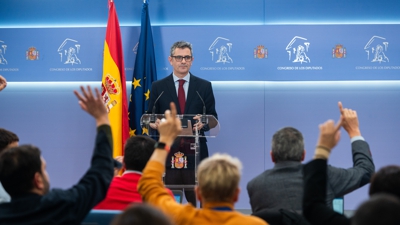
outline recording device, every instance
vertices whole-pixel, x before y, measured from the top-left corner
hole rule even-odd
[[[201,96],[200,95],[198,91],[196,91],[203,104],[203,114],[201,118],[201,122],[204,124],[207,124],[206,109],[205,103]]]
[[[150,123],[155,123],[156,119],[155,110],[156,106],[155,108],[157,102],[164,92],[165,91],[162,91],[155,101],[152,109],[152,113],[150,117]]]

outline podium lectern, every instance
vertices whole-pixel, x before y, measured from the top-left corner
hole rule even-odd
[[[194,188],[197,184],[197,169],[200,159],[200,148],[201,142],[205,142],[205,137],[214,138],[218,135],[220,128],[218,121],[213,115],[205,115],[185,114],[176,116],[181,119],[182,126],[182,131],[175,141],[168,156],[166,164],[166,176],[174,170],[174,173],[179,171],[182,173],[193,173],[194,181],[189,183],[185,182],[180,182],[172,183],[170,182],[165,186],[171,189],[175,189],[194,190]],[[152,124],[158,120],[162,120],[164,118],[164,114],[143,114],[140,121],[142,129],[148,132],[149,136],[157,139],[159,135],[157,130],[152,128]],[[200,130],[196,130],[196,126],[192,126],[196,123],[203,123],[203,128]],[[197,120],[192,118],[197,117],[201,117]]]

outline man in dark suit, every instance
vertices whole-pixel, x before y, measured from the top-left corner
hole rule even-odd
[[[253,179],[247,184],[247,188],[253,213],[256,214],[264,210],[276,211],[282,208],[285,209],[302,211],[303,185],[302,162],[305,154],[303,138],[302,134],[295,128],[287,127],[276,132],[273,137],[271,155],[272,160],[275,164],[274,168],[265,171]],[[353,168],[346,169],[328,166],[328,186],[326,200],[326,205],[332,208],[332,202],[335,197],[341,197],[369,183],[371,177],[374,172],[375,168],[368,144],[361,135],[357,114],[352,110],[352,114],[344,114],[351,109],[344,109],[339,101],[339,107],[343,121],[342,126],[350,136],[352,149],[353,161]]]
[[[170,108],[170,103],[174,102],[177,107],[178,114],[186,114],[199,115],[190,118],[193,126],[193,130],[198,129],[201,135],[210,128],[199,121],[201,115],[205,106],[205,114],[212,115],[217,119],[217,113],[215,107],[215,102],[211,82],[205,80],[195,76],[189,72],[194,59],[193,55],[192,46],[189,42],[179,41],[172,45],[168,59],[173,69],[173,73],[163,79],[153,82],[150,94],[149,107],[149,111],[153,111],[157,114],[163,114],[166,110]],[[178,168],[169,160],[168,160],[165,181],[166,184],[194,184],[194,151],[190,149],[190,145],[193,141],[193,138],[178,138],[175,142],[171,149],[168,159],[174,159],[182,160],[187,155],[187,161],[186,168]],[[208,156],[208,148],[206,142],[206,138],[200,138],[200,161]],[[193,204],[196,202],[194,192],[185,190],[186,199]],[[157,129],[160,121],[158,120],[150,127]],[[174,154],[179,151],[178,155]]]

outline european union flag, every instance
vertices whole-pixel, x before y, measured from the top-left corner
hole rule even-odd
[[[140,125],[140,117],[146,112],[150,95],[151,83],[157,79],[155,57],[153,40],[147,1],[143,5],[141,19],[141,31],[137,51],[132,81],[132,87],[129,108],[129,114],[130,136],[146,134],[149,135],[147,128],[142,129]]]

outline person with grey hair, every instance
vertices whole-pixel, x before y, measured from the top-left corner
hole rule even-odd
[[[163,114],[169,107],[170,102],[174,102],[177,107],[178,114],[195,115],[200,115],[204,113],[208,115],[212,115],[217,119],[217,114],[215,106],[215,100],[211,82],[205,80],[193,75],[190,71],[194,59],[192,46],[189,42],[183,41],[178,41],[172,45],[168,59],[174,71],[168,76],[152,83],[148,108],[150,112],[157,114]],[[187,158],[187,162],[186,166],[174,166],[173,160],[168,160],[167,165],[167,170],[165,176],[165,184],[178,184],[195,185],[194,168],[195,167],[194,152],[190,146],[194,143],[194,138],[178,138],[175,142],[171,149],[168,159],[180,159]],[[200,116],[196,116],[189,118],[193,125],[193,131],[198,130],[201,136],[204,136],[204,132],[209,130],[209,127],[200,122]],[[208,157],[208,150],[206,138],[202,137],[199,139],[200,145],[200,161]],[[196,205],[195,193],[191,190],[185,190],[185,198],[194,205]],[[150,125],[153,129],[157,130],[161,120],[157,120]]]
[[[303,161],[305,156],[304,145],[304,140],[301,132],[294,128],[290,127],[286,127],[281,129],[274,134],[272,139],[272,143],[271,158],[273,162],[296,161]]]
[[[253,179],[247,184],[247,188],[253,213],[254,215],[261,214],[266,211],[277,211],[281,209],[300,211],[302,210],[303,187],[303,166],[302,162],[305,156],[304,141],[301,132],[294,128],[290,127],[286,127],[281,129],[274,134],[272,141],[271,159],[275,164],[273,168],[265,171]],[[358,119],[356,112],[352,110],[353,114],[345,114],[349,109],[343,109],[341,102],[338,102],[339,108],[343,122],[342,126],[348,134],[351,140],[353,163],[353,167],[346,169],[328,166],[328,182],[326,200],[326,204],[331,208],[333,207],[332,203],[334,198],[343,196],[369,183],[371,177],[375,169],[368,143],[364,139],[361,135]]]

